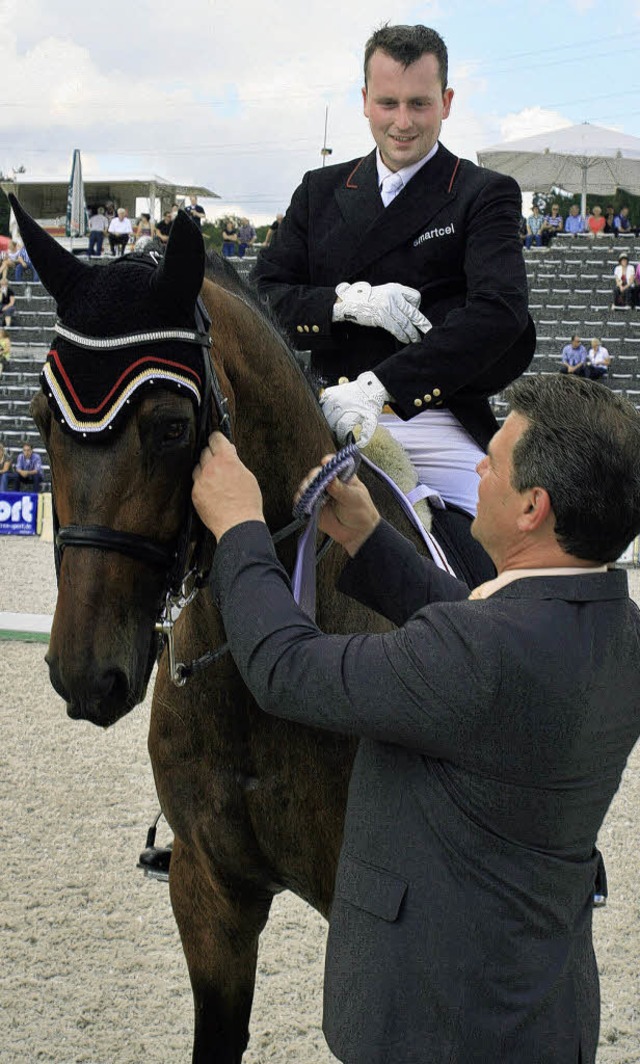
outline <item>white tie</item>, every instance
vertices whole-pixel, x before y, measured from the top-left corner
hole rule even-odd
[[[403,178],[397,173],[393,173],[384,178],[381,189],[382,200],[385,207],[389,205],[403,187]]]

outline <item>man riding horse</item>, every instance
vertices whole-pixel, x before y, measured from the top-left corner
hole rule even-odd
[[[449,510],[435,509],[435,533],[460,510],[463,530],[475,512],[478,479],[476,469],[497,426],[487,399],[519,376],[529,366],[535,347],[535,331],[528,313],[528,288],[518,231],[521,215],[521,193],[515,181],[455,157],[438,141],[442,123],[449,115],[454,92],[448,85],[447,48],[433,29],[420,26],[385,26],[373,34],[365,48],[363,104],[377,148],[367,157],[306,173],[271,244],[261,252],[253,275],[259,291],[275,310],[294,347],[311,352],[311,367],[326,384],[322,408],[340,443],[350,431],[360,431],[360,443],[365,445],[379,419],[407,450],[429,495],[446,500]]]

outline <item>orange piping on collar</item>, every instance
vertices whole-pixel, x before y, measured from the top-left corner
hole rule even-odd
[[[447,191],[449,193],[451,192],[454,181],[460,164],[460,158],[457,158],[453,172],[451,178]]]
[[[358,169],[363,162],[365,157],[362,157],[358,162],[353,170],[348,177],[346,183],[346,188],[357,189],[359,186],[356,184],[352,184],[351,180]]]

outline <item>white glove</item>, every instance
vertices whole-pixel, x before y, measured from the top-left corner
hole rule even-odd
[[[383,405],[392,398],[373,372],[367,371],[360,374],[356,381],[338,385],[325,389],[320,399],[322,410],[327,421],[339,443],[343,444],[349,432],[354,432],[359,447],[365,447],[375,431]],[[360,427],[359,435],[355,430]]]
[[[404,343],[416,342],[432,328],[431,323],[419,310],[421,295],[419,291],[407,286],[396,283],[390,283],[372,287],[368,282],[359,282],[352,284],[343,281],[335,289],[338,299],[333,307],[332,318],[333,322],[353,321],[363,326],[380,327],[391,333],[395,338]]]

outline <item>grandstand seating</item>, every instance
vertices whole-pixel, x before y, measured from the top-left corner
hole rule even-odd
[[[621,250],[627,252],[634,265],[640,260],[640,242],[627,238],[616,239],[605,237],[594,240],[586,236],[574,238],[556,238],[548,249],[534,248],[524,253],[529,286],[529,309],[537,329],[537,342],[534,358],[527,373],[558,373],[561,351],[573,333],[579,333],[587,349],[593,337],[598,337],[613,358],[607,379],[602,379],[611,389],[627,396],[640,410],[640,310],[612,310],[613,274]],[[505,415],[506,403],[499,395],[493,402],[494,410],[499,420]]]
[[[640,241],[605,238],[595,240],[580,238],[557,238],[548,250],[535,248],[524,252],[529,285],[531,314],[536,324],[538,336],[535,356],[528,373],[554,373],[558,371],[561,350],[574,332],[579,332],[587,346],[592,336],[598,336],[614,358],[606,383],[615,391],[625,395],[640,409],[640,310],[611,310],[614,268],[617,264],[620,251],[625,250],[634,264],[640,260]],[[0,439],[15,458],[24,439],[29,437],[43,457],[45,486],[50,482],[46,453],[38,442],[37,432],[29,413],[29,402],[39,385],[39,376],[53,331],[55,305],[40,283],[10,281],[16,296],[15,324],[8,330],[12,340],[12,356],[0,380]],[[254,259],[232,259],[242,276],[248,276]],[[499,395],[493,402],[498,419],[504,416],[506,404]]]

